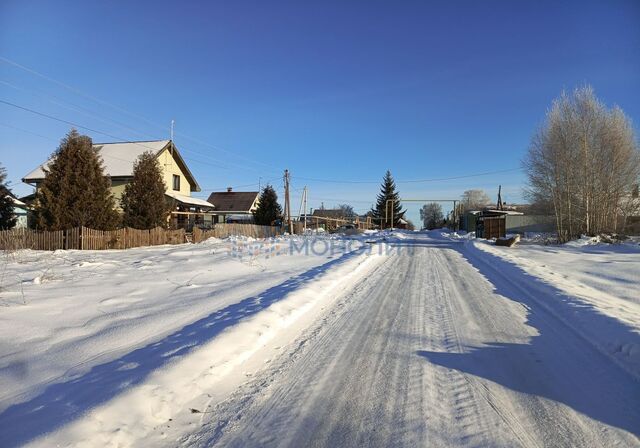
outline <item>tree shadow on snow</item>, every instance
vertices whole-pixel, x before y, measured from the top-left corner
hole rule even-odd
[[[77,377],[47,386],[40,394],[25,402],[13,405],[0,414],[0,446],[7,448],[21,445],[71,422],[96,406],[103,404],[128,388],[140,384],[155,370],[209,341],[229,327],[246,318],[254,315],[280,300],[286,295],[312,281],[330,268],[362,252],[357,250],[342,255],[271,288],[259,294],[223,308],[195,322],[160,340],[133,351],[115,360],[94,367],[88,372]]]
[[[640,336],[624,323],[603,314],[586,302],[581,301],[530,275],[516,265],[494,255],[456,243],[452,247],[461,253],[464,258],[492,283],[495,293],[526,306],[528,310],[526,325],[533,327],[539,332],[527,344],[490,342],[478,347],[467,347],[466,353],[420,351],[416,353],[434,364],[489,380],[512,390],[529,395],[531,399],[542,397],[568,406],[574,410],[600,422],[640,435],[640,381],[596,348],[576,332],[568,329],[559,319],[594,329],[609,341],[620,341],[640,348]],[[543,301],[547,301],[554,311],[549,310]],[[615,351],[610,346],[604,350]],[[623,356],[618,352],[611,356]]]

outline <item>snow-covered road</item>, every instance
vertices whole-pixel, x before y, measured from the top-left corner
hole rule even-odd
[[[214,409],[196,432],[182,439],[183,446],[492,446],[594,446],[637,446],[640,432],[640,388],[636,379],[599,350],[580,333],[564,324],[529,294],[519,278],[511,278],[490,261],[468,254],[463,244],[423,237],[401,240],[395,245],[405,250],[395,251],[371,274],[347,293],[333,310],[299,337],[300,347],[277,362]]]
[[[634,295],[611,287],[609,293],[634,312],[620,319],[612,309],[603,309],[594,284],[586,298],[575,297],[565,283],[553,284],[554,275],[537,275],[535,262],[512,261],[507,255],[435,232],[370,236],[377,244],[364,245],[364,238],[344,252],[286,251],[280,256],[243,263],[218,240],[186,248],[178,246],[115,252],[54,254],[42,261],[30,252],[5,269],[27,280],[62,257],[69,260],[56,269],[48,282],[21,283],[26,305],[10,303],[3,312],[3,343],[0,347],[0,383],[9,386],[0,392],[0,446],[76,446],[89,447],[164,446],[168,447],[251,446],[555,446],[640,446],[640,370],[639,366],[640,328]],[[636,290],[640,282],[631,271],[640,264],[640,252],[598,257],[608,270],[625,265],[625,284]],[[104,313],[104,305],[119,299],[118,319]],[[184,263],[180,279],[171,268],[176,257]],[[90,262],[94,275],[79,278],[77,273]],[[91,357],[90,345],[102,349],[101,357]],[[582,291],[579,278],[571,285]],[[18,369],[26,358],[30,368]],[[64,294],[66,284],[76,288]],[[43,337],[29,337],[38,330]]]

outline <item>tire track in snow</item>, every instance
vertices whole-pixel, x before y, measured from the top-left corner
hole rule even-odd
[[[455,421],[456,433],[459,444],[469,446],[485,446],[491,443],[489,435],[489,428],[496,425],[492,415],[478,399],[476,391],[466,378],[465,374],[453,369],[437,366],[439,373],[435,378],[438,385],[438,401],[445,404],[441,424],[443,428],[451,427],[451,420]],[[429,268],[434,276],[433,308],[431,312],[433,317],[439,324],[438,329],[440,333],[439,344],[431,349],[448,353],[464,353],[456,326],[451,304],[457,293],[445,271],[446,264],[439,250],[429,250],[430,264]]]
[[[416,247],[415,256],[391,254],[383,264],[353,287],[317,324],[305,331],[293,346],[265,372],[217,408],[209,420],[204,420],[202,429],[183,441],[184,446],[499,446],[509,447],[637,445],[638,440],[630,433],[578,412],[571,401],[554,400],[557,389],[572,386],[553,366],[567,356],[587,366],[596,379],[577,379],[591,387],[599,386],[598,379],[613,373],[610,366],[590,361],[582,341],[569,337],[571,332],[553,320],[544,322],[541,328],[531,326],[528,317],[532,311],[524,303],[499,295],[494,286],[451,246],[434,243],[431,247]],[[559,339],[556,347],[545,339],[541,347],[538,331]]]
[[[528,344],[529,350],[509,350],[510,356],[503,360],[496,359],[488,370],[500,373],[499,377],[509,376],[508,382],[519,388],[546,391],[542,394],[515,393],[481,376],[464,373],[467,379],[479,394],[503,420],[506,428],[525,446],[603,446],[620,442],[627,446],[638,446],[637,437],[588,418],[576,410],[561,404],[576,386],[585,388],[582,394],[590,399],[600,389],[607,394],[620,394],[607,382],[599,382],[599,378],[605,378],[619,375],[618,367],[602,361],[601,354],[594,351],[591,343],[586,341],[561,319],[549,312],[546,307],[539,307],[535,298],[515,279],[503,274],[485,260],[481,260],[495,275],[493,284],[484,277],[478,277],[478,270],[464,260],[459,253],[448,251],[440,254],[447,268],[443,270],[449,278],[446,283],[456,290],[451,304],[460,315],[475,316],[475,323],[481,323],[480,327],[464,328],[461,343],[471,347],[491,342],[512,339],[517,326],[511,323],[515,316],[513,309],[519,307],[526,312],[527,325],[531,325],[532,313],[535,327]],[[532,302],[512,301],[506,304],[504,297],[497,294],[496,289],[504,290],[504,284],[531,298]],[[619,404],[626,407],[633,398],[621,399]],[[559,396],[555,402],[545,398],[546,394]],[[535,342],[542,334],[547,336],[544,343]],[[574,374],[567,372],[567,365],[572,366]],[[583,370],[575,370],[574,364],[583,366]],[[574,398],[566,402],[579,401]],[[458,319],[458,324],[465,321]]]
[[[241,418],[218,438],[206,440],[226,446],[403,446],[412,445],[449,446],[453,439],[464,445],[486,445],[488,438],[487,411],[479,408],[473,389],[460,372],[430,365],[415,353],[430,339],[440,351],[459,350],[451,313],[446,304],[448,293],[439,275],[433,249],[419,249],[422,253],[417,256],[393,256],[348,297],[340,313],[335,314],[319,328],[319,336],[308,339],[309,348],[285,375],[294,381],[275,384],[276,390],[267,392],[248,409],[241,409],[237,414]],[[455,421],[455,435],[450,433]]]
[[[497,399],[485,385],[463,372],[458,372],[458,382],[466,384],[465,392],[474,397],[474,401],[479,396],[503,422],[505,426],[493,424],[494,432],[502,428],[507,428],[522,447],[535,447],[540,446],[528,434],[515,416]],[[443,275],[446,279],[445,283],[452,289],[453,294],[447,293],[443,302],[446,316],[446,321],[455,341],[454,346],[449,345],[448,349],[454,349],[459,353],[463,353],[462,341],[453,318],[452,305],[454,298],[460,299],[465,296],[459,289],[460,281],[450,274],[457,270],[449,258],[439,252],[434,254],[434,259],[437,259],[440,266],[447,266],[439,271],[444,274],[438,276],[441,281]],[[486,416],[488,412],[486,406],[481,411],[476,404],[475,414],[482,416]],[[481,438],[482,444],[490,444],[489,435],[485,433]],[[484,421],[482,427],[487,428],[488,424]],[[448,335],[447,340],[452,341],[452,336]]]
[[[331,343],[333,335],[323,331],[326,324],[345,312],[346,304],[352,296],[358,294],[366,284],[366,280],[376,275],[383,268],[384,264],[376,266],[373,272],[368,274],[350,291],[320,320],[316,326],[311,328],[289,346],[287,351],[278,359],[270,363],[270,367],[261,375],[246,383],[223,402],[219,403],[211,409],[211,419],[203,422],[203,426],[199,431],[189,435],[181,441],[181,446],[210,446],[218,441],[224,434],[237,429],[239,422],[245,413],[259,405],[263,405],[272,410],[280,401],[285,392],[290,392],[288,399],[292,402],[302,402],[308,399],[311,388],[305,388],[304,384],[314,385],[319,383],[317,379],[308,379],[301,375],[291,375],[290,370],[296,363],[301,362],[305,365],[305,357],[312,357],[319,356],[326,345]],[[284,374],[291,379],[290,388],[286,391],[273,391],[268,388]],[[272,423],[274,432],[281,433],[290,425],[289,419],[284,418]],[[335,329],[345,331],[349,322],[345,320],[339,322],[340,326]],[[256,416],[256,425],[260,420],[260,416]]]

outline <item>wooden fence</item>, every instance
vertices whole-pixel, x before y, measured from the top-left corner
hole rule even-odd
[[[15,230],[0,231],[0,250],[7,250],[32,249],[39,250],[56,250],[65,248],[65,231],[40,232],[24,229],[13,229]]]
[[[4,231],[0,231],[0,250],[18,250],[22,249],[45,250],[57,250],[61,249],[86,250],[125,249],[131,248],[169,244],[181,244],[187,242],[186,234],[184,229],[174,230],[167,230],[160,228],[145,230],[126,228],[110,231],[95,230],[84,227],[78,227],[62,231],[40,231],[25,229],[16,229]],[[245,236],[257,238],[266,238],[276,236],[282,233],[278,227],[254,225],[250,224],[216,224],[214,228],[206,231],[197,228],[193,230],[193,242],[197,243],[212,237],[223,238],[233,235]]]
[[[24,229],[17,229],[5,231],[0,231],[0,250],[17,250],[21,249],[48,250],[68,249],[85,250],[125,249],[131,248],[167,244],[179,244],[187,242],[184,229],[176,230],[167,230],[160,228],[145,230],[126,228],[110,231],[95,230],[84,227],[78,227],[62,231],[39,231]]]
[[[193,242],[196,243],[200,242],[212,237],[219,238],[225,238],[232,235],[252,237],[255,238],[267,238],[276,236],[282,233],[279,227],[269,226],[265,226],[250,224],[233,224],[221,223],[215,225],[211,230],[202,230],[198,228],[193,228]]]

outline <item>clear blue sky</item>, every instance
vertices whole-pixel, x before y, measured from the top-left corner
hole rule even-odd
[[[3,0],[0,4],[0,56],[47,75],[48,80],[0,60],[0,98],[125,139],[168,138],[170,119],[176,119],[176,141],[204,190],[269,181],[280,187],[282,169],[290,168],[293,178],[293,210],[298,210],[299,189],[308,184],[311,207],[349,202],[362,212],[372,204],[379,185],[361,183],[339,184],[303,178],[378,182],[387,168],[392,170],[404,198],[458,197],[466,188],[484,188],[493,196],[501,182],[507,201],[520,201],[524,177],[518,172],[441,182],[405,183],[401,180],[449,177],[517,167],[531,137],[554,97],[562,91],[590,82],[604,103],[620,105],[636,124],[640,121],[640,1],[487,1],[417,2],[341,1],[303,2],[59,1]],[[0,104],[0,157],[18,194],[31,192],[19,179],[47,157],[70,126]],[[95,141],[114,140],[88,131]],[[416,204],[408,216],[417,221]],[[49,79],[74,87],[74,92]]]

